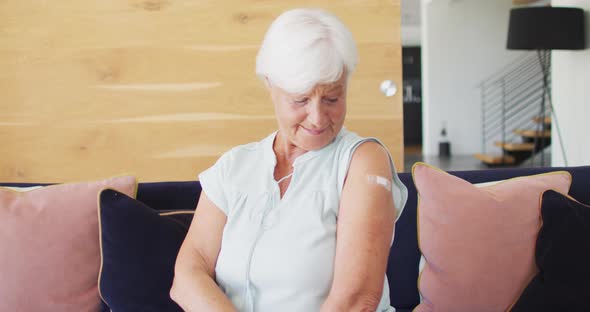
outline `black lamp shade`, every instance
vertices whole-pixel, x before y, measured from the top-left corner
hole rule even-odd
[[[557,49],[576,50],[585,48],[585,35],[584,12],[581,8],[552,7],[532,7],[512,9],[510,13],[507,47],[508,49],[523,50],[550,50]]]

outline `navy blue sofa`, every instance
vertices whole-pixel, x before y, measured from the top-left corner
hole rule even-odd
[[[390,296],[392,305],[399,311],[411,311],[419,302],[419,296],[417,287],[420,253],[418,248],[416,223],[417,217],[417,193],[410,173],[401,173],[400,178],[409,189],[409,198],[402,215],[396,225],[394,242],[390,251],[387,273],[390,286]],[[582,203],[590,204],[590,165],[580,167],[554,168],[511,168],[448,172],[472,183],[478,183],[506,179],[519,176],[529,175],[558,170],[564,170],[572,173],[573,181],[569,194]],[[201,190],[199,181],[188,181],[186,182],[156,182],[139,184],[137,198],[152,208],[161,210],[176,209],[195,209]],[[11,184],[15,186],[23,186],[23,184]]]
[[[409,198],[403,213],[396,225],[394,242],[390,252],[387,274],[390,285],[390,296],[392,305],[399,311],[411,311],[419,302],[419,296],[417,287],[418,275],[418,265],[420,258],[420,253],[418,248],[416,223],[417,217],[417,193],[410,173],[401,173],[400,177],[403,183],[409,188]],[[555,168],[511,168],[448,172],[472,183],[478,183],[506,179],[519,176],[536,174],[550,171],[561,170],[569,171],[572,175],[573,181],[570,191],[570,195],[583,203],[590,203],[590,165],[581,167]],[[157,209],[182,209],[195,208],[201,189],[198,182],[162,182],[160,183],[141,183],[138,192],[138,199]]]

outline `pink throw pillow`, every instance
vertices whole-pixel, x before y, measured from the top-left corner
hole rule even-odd
[[[21,312],[54,311],[65,312],[98,311],[100,302],[97,283],[100,264],[97,205],[99,192],[105,188],[112,188],[131,196],[135,196],[137,183],[135,177],[125,176],[94,182],[53,185],[25,192],[21,192],[0,188],[0,311],[17,311]]]
[[[422,302],[414,311],[506,311],[518,298],[537,271],[534,258],[535,242],[541,226],[540,205],[541,194],[546,190],[553,189],[566,194],[571,184],[571,174],[563,171],[510,179],[490,186],[478,187],[466,181],[420,162],[414,166],[412,173],[419,197],[418,204],[418,235],[419,245],[426,262],[418,282]]]

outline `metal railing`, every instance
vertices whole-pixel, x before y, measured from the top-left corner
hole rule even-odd
[[[482,142],[482,151],[485,155],[490,148],[500,149],[494,146],[494,142],[515,142],[521,137],[513,131],[519,129],[537,129],[534,118],[541,115],[542,111],[541,101],[543,94],[543,75],[536,52],[529,52],[522,55],[506,66],[482,81],[478,86],[481,96]],[[549,116],[549,110],[547,106],[545,116]],[[548,85],[552,84],[549,76]],[[501,153],[505,154],[503,148]]]

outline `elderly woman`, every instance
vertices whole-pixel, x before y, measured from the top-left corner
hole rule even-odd
[[[193,222],[178,256],[171,296],[185,311],[391,311],[388,285],[385,273],[396,218],[405,204],[407,191],[397,176],[392,159],[382,144],[374,138],[363,138],[343,128],[346,113],[348,80],[357,63],[357,50],[351,34],[338,18],[322,10],[298,9],[284,12],[270,26],[257,56],[257,72],[269,91],[279,129],[261,141],[233,148],[219,159],[215,165],[200,174],[199,179],[203,188]]]

